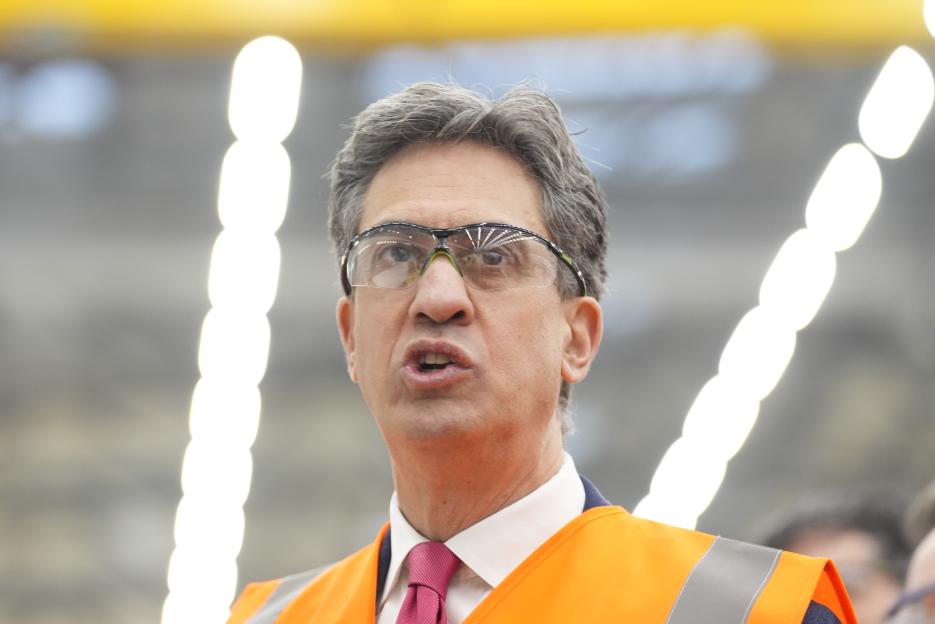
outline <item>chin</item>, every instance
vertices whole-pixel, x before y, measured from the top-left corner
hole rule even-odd
[[[400,429],[404,436],[410,440],[430,440],[437,443],[444,440],[461,441],[474,437],[481,433],[481,429],[473,423],[450,417],[440,417],[436,414],[425,418],[411,418],[400,424]]]
[[[490,430],[490,423],[481,418],[474,409],[464,409],[465,405],[452,405],[450,401],[420,401],[419,403],[401,408],[387,423],[395,433],[394,437],[401,438],[411,441],[430,441],[436,444],[446,440],[454,442],[464,442],[483,435]]]

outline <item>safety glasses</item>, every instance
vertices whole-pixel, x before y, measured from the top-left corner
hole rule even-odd
[[[351,240],[342,259],[342,284],[346,294],[350,296],[352,287],[367,287],[389,289],[404,289],[413,286],[434,260],[444,256],[452,262],[469,287],[486,291],[520,287],[546,287],[554,284],[563,265],[575,275],[581,297],[587,295],[586,283],[574,260],[554,243],[531,231],[515,226],[497,223],[480,223],[445,229],[436,229],[403,222],[388,222],[363,231]]]
[[[904,593],[888,611],[885,620],[886,624],[929,624],[935,620],[927,610],[923,601],[929,596],[935,593],[935,582]]]

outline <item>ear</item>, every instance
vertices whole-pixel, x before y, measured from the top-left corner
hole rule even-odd
[[[598,351],[602,335],[602,311],[597,301],[591,297],[579,297],[563,302],[563,309],[568,329],[564,339],[561,373],[565,381],[572,384],[579,382],[587,375],[590,366]]]
[[[356,367],[354,327],[354,301],[350,298],[345,296],[339,299],[336,312],[337,322],[339,332],[346,358],[347,371],[351,380],[356,383],[358,382]]]

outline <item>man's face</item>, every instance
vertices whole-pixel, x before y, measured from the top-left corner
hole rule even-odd
[[[905,589],[907,593],[919,595],[918,601],[904,607],[896,617],[892,620],[893,624],[924,624],[935,623],[935,529],[932,529],[916,548],[912,556],[907,575]]]
[[[789,546],[789,550],[812,556],[831,558],[841,574],[859,621],[863,624],[882,624],[887,610],[899,596],[900,588],[898,581],[890,574],[880,569],[879,562],[882,556],[880,543],[871,535],[857,529],[828,529],[808,531],[797,537]]]
[[[555,415],[561,378],[574,382],[583,377],[594,353],[588,353],[584,364],[567,353],[575,348],[576,300],[563,303],[555,286],[482,291],[468,287],[448,258],[440,257],[432,262],[413,287],[397,290],[361,287],[338,304],[338,321],[352,379],[359,383],[364,397],[392,451],[397,444],[435,444],[444,439],[461,443],[474,439],[535,443],[559,430]],[[468,142],[459,144],[410,146],[384,164],[367,190],[359,231],[387,221],[404,221],[435,228],[445,228],[480,222],[500,222],[527,228],[549,238],[540,210],[541,192],[537,183],[513,157],[487,146]],[[600,318],[596,303],[587,301],[597,335],[593,336],[593,352],[599,339]],[[422,370],[426,361],[437,362],[435,370]]]

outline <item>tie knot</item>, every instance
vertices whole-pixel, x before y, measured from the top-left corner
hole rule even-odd
[[[455,571],[461,563],[457,556],[441,542],[423,542],[412,548],[408,555],[407,559],[409,570],[409,585],[419,585],[429,587],[444,599],[446,596],[449,583]]]

